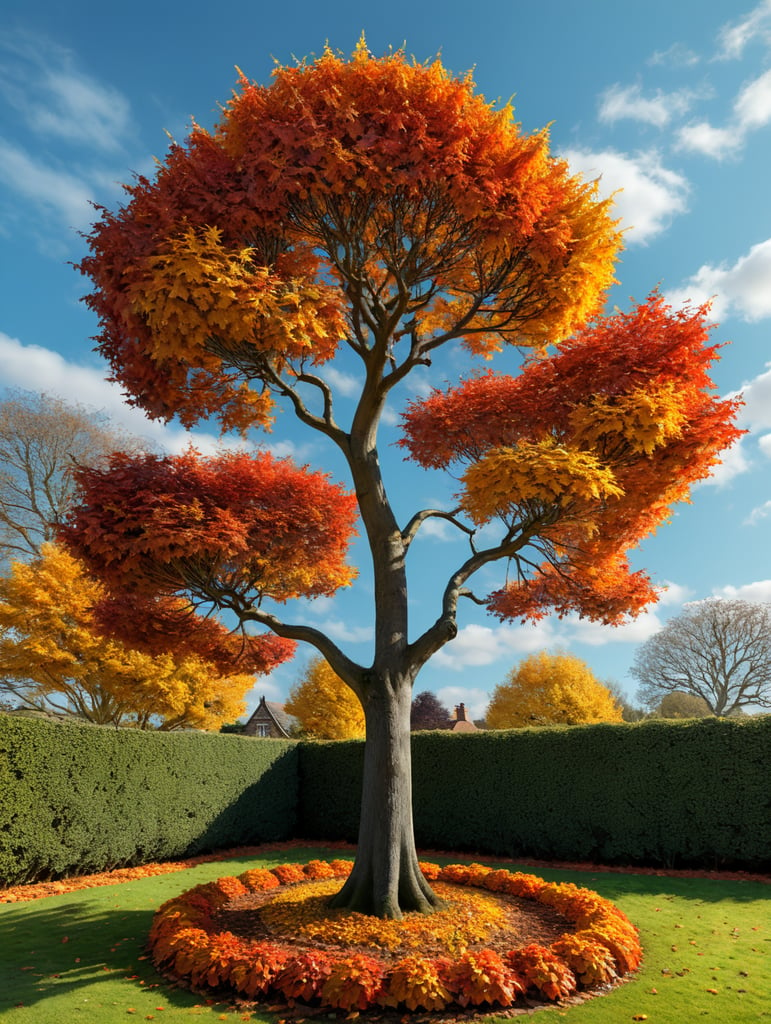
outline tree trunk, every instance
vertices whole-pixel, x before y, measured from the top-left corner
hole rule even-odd
[[[412,679],[399,676],[370,679],[365,701],[366,737],[359,836],[356,860],[350,876],[341,890],[331,901],[331,905],[383,918],[400,919],[406,911],[429,913],[443,905],[430,888],[419,867],[413,832],[411,778],[410,719]]]

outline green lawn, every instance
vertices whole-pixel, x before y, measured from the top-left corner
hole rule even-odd
[[[193,1018],[276,1022],[276,1016],[235,1009],[169,986],[156,975],[142,948],[155,910],[165,900],[198,883],[258,866],[270,867],[286,861],[339,856],[339,852],[310,846],[267,855],[203,864],[185,871],[44,898],[29,903],[0,904],[0,1019],[3,1024],[68,1024],[79,1021],[100,1024],[152,1019],[170,1024],[180,1024]],[[702,1020],[719,1024],[748,1024],[755,1021],[771,1022],[771,886],[756,883],[551,870],[535,872],[550,880],[569,881],[594,889],[615,902],[640,928],[645,957],[642,970],[630,981],[607,995],[570,1008],[554,1007],[546,1012],[583,1024],[615,1024],[644,1018],[652,1024],[696,1024]]]

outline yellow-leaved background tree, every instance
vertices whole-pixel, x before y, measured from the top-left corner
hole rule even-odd
[[[526,658],[511,670],[505,682],[495,688],[486,716],[486,726],[491,729],[501,729],[540,725],[573,725],[600,722],[622,722],[622,711],[610,690],[599,681],[585,662],[569,654],[551,654],[543,650]]]
[[[285,704],[285,710],[297,719],[304,734],[311,737],[328,740],[362,738],[366,735],[364,713],[358,698],[322,657],[316,657],[311,660],[302,678],[290,689],[289,698]]]
[[[255,683],[252,674],[222,675],[213,665],[198,657],[149,656],[99,634],[94,625],[92,612],[104,590],[66,550],[53,544],[43,544],[39,556],[29,562],[14,561],[9,575],[0,579],[0,696],[9,695],[18,706],[77,717],[95,723],[167,730],[186,728],[217,730],[223,722],[231,721],[245,710],[244,696]]]

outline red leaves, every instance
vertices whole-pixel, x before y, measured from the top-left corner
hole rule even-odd
[[[625,613],[635,614],[656,596],[646,575],[630,572],[625,554],[669,517],[673,503],[687,499],[691,484],[709,475],[721,452],[742,434],[732,423],[739,403],[714,397],[708,369],[717,356],[715,347],[707,345],[706,307],[675,312],[655,294],[631,313],[601,318],[565,342],[554,356],[529,362],[517,378],[489,374],[473,378],[408,408],[403,445],[421,465],[444,469],[456,461],[474,466],[494,452],[509,452],[515,469],[534,444],[563,452],[567,467],[589,454],[620,489],[575,489],[568,473],[564,491],[555,495],[552,477],[539,502],[531,474],[527,495],[507,491],[504,501],[495,498],[501,519],[524,525],[548,556],[539,570],[490,595],[489,608],[502,618],[539,617],[552,608],[561,614],[572,611],[608,622],[618,622]],[[461,499],[482,508],[484,494],[467,492]]]
[[[255,379],[273,386],[289,360],[328,360],[362,310],[351,312],[352,294],[400,294],[408,301],[401,317],[426,339],[439,332],[463,338],[471,350],[486,354],[508,340],[535,346],[564,335],[596,311],[609,284],[620,239],[606,202],[597,200],[595,187],[570,176],[566,163],[550,158],[546,132],[522,137],[509,107],[497,110],[474,91],[472,77],[454,79],[437,61],[424,65],[409,61],[401,51],[374,60],[360,47],[349,62],[328,50],[312,63],[277,68],[268,88],[249,83],[243,75],[213,134],[195,126],[185,145],[173,145],[152,180],[141,178],[127,190],[130,202],[115,214],[105,211],[89,237],[91,253],[79,267],[97,286],[87,301],[101,321],[100,351],[109,360],[114,376],[150,415],[168,419],[177,413],[186,426],[213,414],[229,429],[269,422],[272,400],[269,390],[250,390]]]
[[[351,951],[337,941],[322,950],[301,944],[293,931],[291,942],[249,942],[215,929],[213,911],[242,888],[260,891],[315,878],[346,876],[352,864],[345,861],[312,861],[307,864],[284,864],[266,871],[259,869],[192,889],[162,906],[154,919],[149,941],[155,963],[180,975],[216,987],[226,984],[245,996],[298,1000],[355,1013],[375,1006],[434,1011],[450,1006],[509,1006],[528,991],[555,1002],[581,989],[611,983],[639,966],[641,951],[636,931],[620,910],[596,893],[573,885],[548,883],[534,876],[491,869],[479,864],[425,865],[425,875],[463,885],[508,893],[548,904],[579,925],[579,931],[562,935],[550,948],[533,943],[501,955],[490,948],[473,949],[433,959],[411,954],[396,960],[360,952],[357,941]],[[324,936],[327,919],[316,917],[317,940]],[[298,907],[303,903],[302,890],[291,890],[291,899]]]
[[[225,632],[212,624],[193,632],[185,618],[188,608],[157,598],[190,592],[200,600],[245,600],[268,596],[280,602],[298,596],[328,595],[350,582],[354,574],[344,561],[355,524],[356,499],[322,474],[296,467],[287,459],[275,460],[266,452],[252,456],[238,453],[205,459],[192,451],[170,457],[114,455],[107,469],[80,468],[77,475],[81,501],[62,530],[63,538],[114,592],[119,604],[102,610],[103,618],[116,627],[118,618],[127,619],[122,595],[128,592],[137,612],[142,601],[142,617],[126,627],[136,641],[150,646],[186,643],[215,659],[237,655],[246,663],[272,665],[290,654],[292,646],[276,638],[228,642]]]

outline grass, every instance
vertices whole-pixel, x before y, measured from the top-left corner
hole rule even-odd
[[[287,861],[339,856],[339,851],[310,847],[204,864],[180,872],[0,906],[0,1021],[4,1024],[123,1024],[132,1019],[178,1024],[194,1019],[275,1023],[278,1015],[235,1008],[168,985],[156,975],[143,947],[155,909],[167,899],[199,883],[259,866],[270,867]],[[538,869],[537,874],[554,881],[570,881],[594,889],[617,904],[640,927],[645,957],[642,970],[630,981],[608,994],[583,1004],[546,1010],[544,1020],[565,1017],[572,1024],[612,1024],[645,1019],[651,1024],[747,1024],[757,1021],[771,1022],[771,888],[761,883]]]

